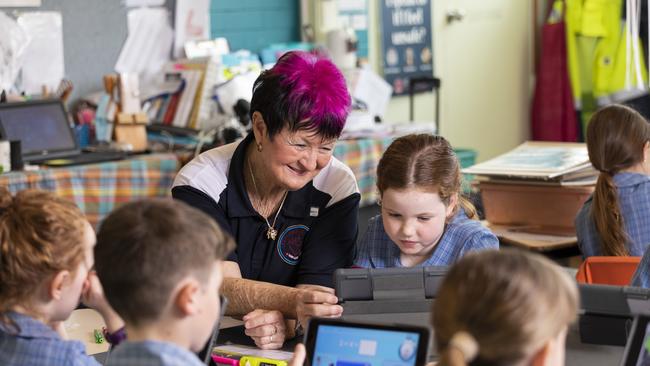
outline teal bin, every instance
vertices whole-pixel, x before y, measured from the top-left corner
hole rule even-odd
[[[461,168],[466,168],[471,166],[475,164],[476,160],[477,152],[471,149],[457,148],[454,150],[459,160]],[[471,182],[473,179],[473,175],[465,174],[463,178],[463,182],[462,187],[464,193],[468,193],[471,192]]]

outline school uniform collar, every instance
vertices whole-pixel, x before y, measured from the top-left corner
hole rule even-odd
[[[616,174],[613,178],[616,185],[618,188],[633,186],[641,184],[650,182],[650,177],[644,174],[631,172],[621,172]]]
[[[460,207],[456,213],[449,222],[445,224],[444,230],[442,235],[433,250],[430,256],[422,265],[436,265],[440,259],[439,257],[445,254],[438,254],[446,251],[443,249],[451,244],[456,245],[450,237],[450,233],[449,229],[450,225],[455,225],[462,221],[467,220],[468,216],[462,207]]]
[[[228,217],[244,217],[258,215],[253,208],[247,193],[243,174],[248,172],[245,159],[245,153],[248,146],[253,140],[253,134],[249,133],[239,144],[235,150],[231,159],[228,175],[227,202]]]
[[[468,217],[463,208],[459,208],[458,212],[452,218],[449,223],[445,224],[442,235],[434,247],[428,258],[418,266],[432,266],[439,265],[440,256],[444,254],[437,254],[446,251],[442,249],[450,244],[449,233],[449,225],[453,225],[460,221],[467,219]],[[403,267],[401,260],[401,252],[398,246],[391,241],[390,250],[390,254],[395,260],[395,266],[399,267]],[[383,222],[380,218],[379,222],[381,226],[381,230],[385,230],[383,227]]]
[[[61,339],[58,333],[56,333],[53,329],[42,322],[26,315],[10,311],[5,314],[18,326],[17,331],[10,325],[1,324],[0,327],[1,331],[15,334],[20,337],[27,338]]]
[[[249,133],[240,143],[237,147],[231,159],[230,167],[228,175],[227,208],[229,217],[246,217],[259,216],[251,204],[250,199],[247,193],[244,178],[244,174],[250,174],[245,159],[245,152],[249,144],[253,143],[253,134]],[[301,218],[305,216],[307,212],[310,200],[310,191],[312,191],[313,184],[310,180],[305,186],[298,190],[288,192],[287,196],[283,205],[281,215],[287,217]]]
[[[304,217],[308,215],[308,210],[311,202],[313,198],[309,192],[313,192],[313,184],[311,180],[302,188],[296,191],[291,191],[289,192],[281,214],[286,217],[299,218]]]

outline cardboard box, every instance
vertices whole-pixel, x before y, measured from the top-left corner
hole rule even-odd
[[[117,122],[114,127],[114,140],[117,142],[130,144],[132,147],[132,151],[137,152],[145,151],[147,147],[147,139],[146,130],[147,116],[143,113],[130,114],[124,113],[119,113],[117,116]]]
[[[568,186],[538,185],[522,183],[479,182],[478,186],[482,197],[486,219],[490,224],[505,225],[515,225],[530,226],[526,231],[546,234],[561,235],[575,235],[574,219],[579,210],[594,190],[595,186]]]

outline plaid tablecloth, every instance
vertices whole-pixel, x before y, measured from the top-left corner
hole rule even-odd
[[[334,156],[350,167],[354,174],[357,180],[361,195],[360,207],[372,204],[376,202],[378,198],[376,186],[376,167],[381,157],[394,138],[395,137],[386,137],[382,138],[367,138],[339,140],[335,147]]]
[[[173,154],[153,154],[137,156],[126,160],[60,168],[51,168],[34,171],[11,172],[0,175],[0,186],[6,186],[13,193],[26,189],[41,189],[54,192],[59,196],[69,199],[76,203],[86,215],[91,224],[96,227],[101,220],[121,204],[146,197],[163,197],[169,195],[171,186],[179,167],[178,158]],[[334,152],[336,157],[351,168],[357,180],[361,194],[361,206],[376,203],[377,197],[375,182],[376,166],[384,151],[392,141],[392,137],[343,140],[337,142]]]
[[[83,211],[92,225],[96,227],[99,222],[115,208],[124,203],[147,197],[159,197],[169,195],[172,183],[178,169],[178,161],[175,154],[152,154],[137,156],[126,160],[60,168],[42,169],[37,171],[11,172],[0,175],[0,186],[6,186],[13,193],[30,188],[52,191],[61,197],[74,201]]]

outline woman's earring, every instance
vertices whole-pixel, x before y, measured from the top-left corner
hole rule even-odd
[[[257,143],[257,150],[258,152],[262,152],[262,147],[261,143]]]

